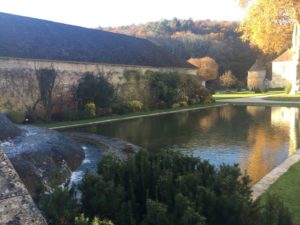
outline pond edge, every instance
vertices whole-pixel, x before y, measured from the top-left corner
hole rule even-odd
[[[279,178],[289,170],[289,168],[295,164],[300,161],[300,149],[298,149],[294,154],[290,156],[282,163],[278,166],[276,167],[272,170],[260,180],[251,187],[252,193],[252,199],[255,200],[260,197],[263,193],[267,191],[271,185],[275,183]]]
[[[198,110],[211,108],[218,107],[222,107],[230,105],[229,103],[222,103],[218,104],[209,106],[202,106],[193,108],[189,108],[171,111],[165,112],[156,112],[143,115],[130,116],[122,118],[110,119],[98,121],[89,122],[76,124],[69,125],[59,126],[49,128],[47,129],[56,130],[60,130],[65,129],[78,127],[82,127],[92,125],[102,124],[112,122],[124,121],[129,120],[141,118],[152,117],[164,115],[179,113]]]

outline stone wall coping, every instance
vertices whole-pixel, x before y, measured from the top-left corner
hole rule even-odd
[[[148,68],[153,70],[154,69],[158,69],[177,70],[184,70],[197,71],[197,68],[177,67],[160,67],[140,65],[132,65],[118,64],[100,63],[94,62],[74,61],[55,60],[45,59],[36,59],[26,58],[8,57],[0,57],[0,60],[7,60],[26,61],[30,61],[47,63],[62,63],[71,64],[92,65],[96,65],[94,66],[100,65],[114,67],[120,67],[137,68],[135,69],[142,68],[146,69]]]
[[[278,179],[288,171],[290,167],[300,161],[300,149],[298,149],[294,154],[290,156],[282,163],[278,166],[276,167],[272,170],[260,180],[252,186],[251,191],[252,189],[252,199],[255,200],[260,197],[263,193],[267,191],[270,186],[275,183]]]

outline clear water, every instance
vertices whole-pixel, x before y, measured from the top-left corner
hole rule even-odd
[[[158,149],[175,149],[194,156],[209,160],[212,163],[217,166],[223,163],[228,164],[239,164],[242,171],[249,175],[254,183],[260,179],[275,167],[281,163],[290,155],[294,153],[299,146],[299,108],[273,107],[239,106],[230,106],[226,107],[213,108],[197,111],[188,112],[116,122],[103,124],[69,129],[75,131],[93,133],[120,138],[141,146],[151,151],[155,151]]]

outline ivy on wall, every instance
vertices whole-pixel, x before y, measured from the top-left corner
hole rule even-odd
[[[52,101],[52,95],[55,82],[57,76],[57,72],[52,68],[50,69],[40,69],[36,71],[36,76],[38,81],[40,94],[40,100],[45,110],[45,113],[46,119],[50,119],[53,106]]]

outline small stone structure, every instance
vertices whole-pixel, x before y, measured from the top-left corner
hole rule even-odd
[[[3,225],[47,225],[45,220],[33,202],[33,201],[21,180],[20,179],[11,163],[3,151],[0,148],[0,224]]]
[[[248,89],[253,90],[258,89],[263,90],[268,88],[268,83],[269,83],[266,77],[266,73],[267,73],[266,69],[264,65],[261,61],[257,60],[255,64],[252,66],[248,72],[247,83]]]

